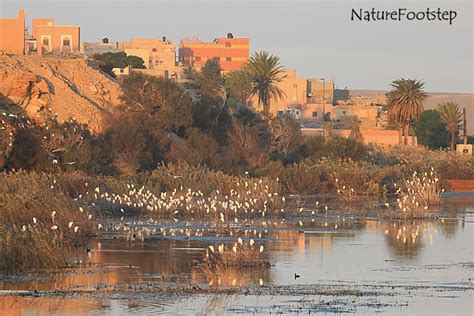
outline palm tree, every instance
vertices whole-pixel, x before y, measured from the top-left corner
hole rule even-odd
[[[403,78],[396,80],[391,83],[392,89],[387,95],[388,100],[387,111],[389,122],[393,124],[399,124],[404,132],[404,144],[408,145],[408,128],[410,123],[415,120],[418,120],[424,110],[424,102],[428,96],[424,89],[424,82],[414,79],[406,79]]]
[[[258,95],[258,103],[263,106],[263,111],[266,116],[269,116],[270,112],[270,104],[272,100],[277,100],[283,98],[285,94],[281,88],[277,86],[277,83],[281,82],[284,77],[283,75],[284,69],[280,64],[279,57],[272,55],[265,51],[257,52],[249,59],[248,68],[251,74],[252,80],[252,95]]]
[[[446,130],[451,134],[450,150],[454,152],[456,140],[456,134],[461,127],[462,118],[462,114],[457,103],[451,102],[446,103],[438,104],[438,108],[437,110],[440,114],[440,118],[444,125]]]

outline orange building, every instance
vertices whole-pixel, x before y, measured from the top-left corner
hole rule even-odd
[[[54,19],[46,18],[48,19],[32,19],[32,34],[36,41],[37,50],[39,55],[46,53],[55,53],[78,52],[80,51],[80,26],[60,26],[54,24]]]
[[[230,32],[226,38],[219,38],[210,43],[203,42],[198,39],[187,39],[181,40],[179,47],[179,61],[186,66],[193,66],[198,69],[202,67],[207,60],[215,58],[219,59],[221,67],[223,71],[232,71],[240,69],[249,59],[249,38],[234,38]]]
[[[19,10],[18,14],[18,18],[14,19],[0,19],[0,51],[13,53],[20,54],[24,54],[25,48],[25,13],[23,10]]]

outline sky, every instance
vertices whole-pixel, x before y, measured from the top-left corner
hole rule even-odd
[[[31,17],[51,17],[56,19],[56,24],[80,25],[82,41],[98,41],[105,36],[114,41],[126,41],[133,37],[150,38],[160,38],[166,36],[178,43],[181,38],[197,36],[207,42],[231,32],[236,37],[250,37],[251,52],[265,50],[280,57],[282,65],[289,69],[296,69],[299,77],[334,78],[337,88],[386,90],[390,88],[390,82],[401,77],[421,79],[426,82],[426,90],[433,92],[474,92],[473,74],[474,70],[473,40],[474,36],[473,0],[445,0],[441,1],[419,0],[402,1],[384,0],[373,1],[347,0],[218,0],[118,0],[87,1],[67,0],[58,1],[32,0],[0,0],[0,17],[16,17],[18,8],[26,10],[27,24],[31,24]],[[373,21],[369,22],[351,21],[352,9],[372,10],[380,10],[405,8],[415,11],[430,9],[454,10],[458,15],[451,26],[448,21]]]

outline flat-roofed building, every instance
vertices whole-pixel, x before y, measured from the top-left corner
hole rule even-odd
[[[85,55],[92,56],[96,54],[115,53],[123,52],[122,46],[121,42],[114,41],[110,41],[105,37],[99,42],[81,42],[80,52]]]
[[[24,10],[18,10],[18,18],[10,18],[0,19],[0,51],[4,52],[8,52],[18,54],[25,54],[25,14]]]
[[[224,72],[238,70],[248,62],[250,51],[249,42],[249,38],[234,38],[230,32],[226,38],[218,38],[211,42],[204,42],[196,38],[186,39],[180,41],[179,50],[179,61],[185,66],[192,66],[199,70],[208,60],[213,59],[218,59],[220,63],[221,68]]]
[[[140,57],[143,59],[148,74],[173,78],[178,78],[180,73],[180,68],[176,60],[176,50],[174,41],[166,39],[166,36],[161,39],[152,39],[134,38],[129,42],[125,42],[121,43],[123,51],[128,55]]]
[[[32,34],[36,41],[37,50],[39,55],[50,53],[75,53],[80,51],[80,26],[62,25],[55,25],[54,19],[48,18],[36,18],[32,20]]]

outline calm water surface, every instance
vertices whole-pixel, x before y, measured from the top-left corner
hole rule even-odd
[[[402,222],[384,219],[377,210],[370,212],[351,206],[331,206],[330,211],[312,213],[313,198],[303,199],[304,211],[290,220],[256,221],[233,225],[233,234],[223,233],[209,223],[196,221],[160,222],[129,220],[127,226],[148,232],[149,236],[132,241],[127,240],[122,222],[113,222],[108,226],[117,228],[90,244],[91,253],[84,251],[79,256],[83,263],[83,268],[52,273],[26,273],[15,276],[0,276],[0,313],[16,315],[69,314],[123,315],[128,314],[264,314],[276,313],[295,314],[333,314],[354,313],[360,315],[379,313],[386,315],[469,315],[473,315],[474,221],[474,195],[446,195],[443,206],[432,220]],[[232,269],[224,271],[218,277],[205,275],[198,266],[208,245],[235,241],[237,234],[247,240],[254,238],[257,244],[265,245],[265,257],[272,265],[271,269],[258,270]],[[193,285],[208,291],[171,291],[184,287],[189,289]],[[223,293],[226,289],[240,286],[243,290],[237,293]],[[167,293],[155,290],[164,287],[171,289]]]

